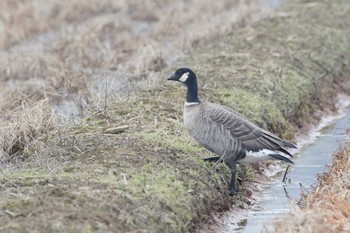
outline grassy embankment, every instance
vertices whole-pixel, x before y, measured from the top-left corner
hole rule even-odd
[[[35,230],[40,231],[75,232],[79,231],[122,232],[131,231],[170,232],[191,231],[200,222],[209,221],[212,213],[229,209],[232,204],[249,203],[249,181],[238,196],[230,197],[226,195],[226,184],[229,174],[223,165],[212,166],[204,163],[200,159],[209,155],[189,139],[182,125],[183,88],[173,85],[164,85],[163,79],[174,70],[172,66],[159,74],[159,87],[140,93],[126,101],[110,103],[104,113],[86,117],[74,125],[40,131],[35,141],[25,152],[26,161],[18,164],[18,168],[9,170],[2,174],[1,181],[0,219],[2,223],[0,229],[5,232]],[[305,123],[314,121],[311,116],[316,110],[328,107],[332,108],[334,96],[341,90],[341,83],[349,73],[350,42],[350,2],[343,0],[329,2],[325,0],[318,2],[307,2],[293,1],[280,8],[274,15],[250,27],[242,29],[234,28],[227,37],[216,40],[214,44],[200,47],[190,56],[177,64],[192,67],[199,75],[202,99],[225,104],[235,109],[259,125],[287,139],[292,139],[295,131]],[[114,135],[103,133],[105,129],[117,125],[129,125],[129,129],[122,134]]]
[[[295,211],[291,214],[286,215],[278,219],[274,225],[274,231],[277,232],[335,232],[349,232],[350,228],[350,224],[349,220],[350,216],[350,205],[349,201],[350,195],[350,145],[349,142],[333,154],[333,163],[329,171],[324,174],[320,174],[318,178],[319,184],[312,192],[305,197],[305,207],[301,209],[295,206]]]

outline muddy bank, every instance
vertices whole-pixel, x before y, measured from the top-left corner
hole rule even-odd
[[[253,202],[254,182],[260,174],[253,168],[249,168],[250,181],[243,182],[242,191],[235,197],[226,196],[226,188],[229,171],[222,165],[213,166],[203,163],[200,159],[210,155],[190,139],[182,124],[182,109],[184,90],[176,85],[163,84],[165,79],[177,66],[191,66],[199,75],[201,99],[224,104],[235,109],[259,125],[287,139],[293,139],[294,133],[307,123],[317,120],[312,118],[318,109],[333,108],[333,100],[337,93],[344,91],[342,83],[350,74],[350,46],[348,42],[350,33],[350,5],[347,0],[311,2],[289,1],[267,19],[243,28],[233,26],[227,34],[199,46],[189,55],[154,76],[155,87],[122,100],[110,102],[104,110],[87,116],[82,119],[40,132],[34,143],[25,151],[27,160],[2,165],[0,193],[0,219],[2,232],[48,231],[55,232],[81,232],[88,231],[111,232],[184,232],[195,231],[204,222],[212,222],[212,213],[218,213],[234,207],[247,208]],[[127,130],[119,134],[104,133],[107,128],[129,125]]]

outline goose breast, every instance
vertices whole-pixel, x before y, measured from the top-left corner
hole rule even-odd
[[[244,153],[241,144],[232,134],[224,125],[212,120],[208,112],[208,108],[213,107],[205,103],[202,103],[197,105],[191,106],[185,106],[184,111],[184,124],[190,135],[200,144],[207,149],[221,156],[230,157],[236,157],[237,153],[244,157]]]

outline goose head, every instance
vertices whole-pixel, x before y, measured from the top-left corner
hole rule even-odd
[[[180,68],[175,71],[175,74],[171,75],[168,79],[168,80],[173,81],[177,81],[187,85],[192,83],[196,83],[196,79],[197,79],[195,74],[191,69],[187,68]]]
[[[168,80],[175,81],[177,81],[186,85],[187,86],[187,90],[186,103],[189,104],[196,104],[200,103],[200,101],[198,97],[198,89],[197,78],[195,74],[191,69],[187,68],[178,68],[173,75],[168,78]]]

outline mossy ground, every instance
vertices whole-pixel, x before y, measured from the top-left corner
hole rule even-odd
[[[184,89],[172,84],[164,85],[165,77],[175,70],[175,66],[160,72],[158,80],[161,85],[157,88],[139,93],[125,101],[111,102],[104,112],[87,117],[70,126],[54,130],[44,137],[40,151],[33,145],[29,159],[2,171],[0,189],[0,231],[6,232],[192,232],[202,224],[210,222],[212,214],[249,202],[250,191],[254,186],[251,181],[244,182],[239,193],[232,198],[226,194],[227,182],[229,175],[227,168],[221,164],[207,164],[200,159],[211,155],[190,139],[182,125],[182,109]],[[225,38],[218,38],[211,44],[201,45],[193,51],[193,55],[184,58],[176,64],[191,67],[198,73],[202,100],[221,103],[233,108],[262,127],[291,140],[295,132],[307,122],[313,121],[312,116],[316,110],[332,106],[334,97],[341,89],[341,82],[349,76],[350,43],[350,4],[347,0],[325,1],[289,1],[268,18],[245,28],[233,28]],[[129,125],[129,129],[123,133],[115,135],[103,133],[105,129],[116,125]]]

